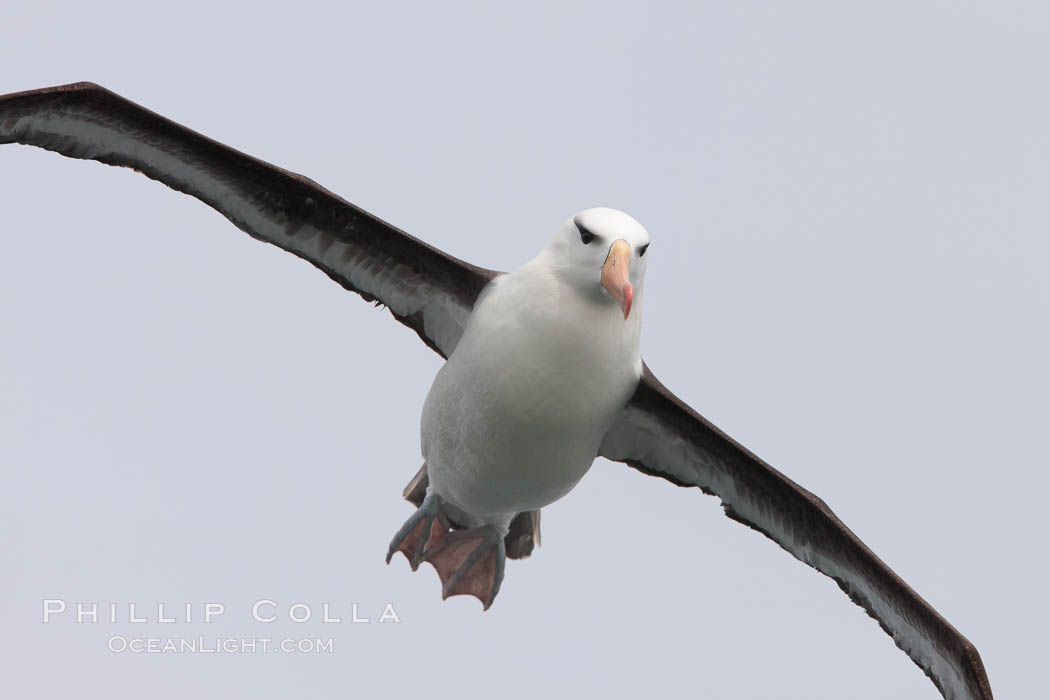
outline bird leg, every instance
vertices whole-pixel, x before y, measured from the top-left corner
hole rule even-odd
[[[540,544],[540,509],[519,513],[510,523],[509,530],[505,537],[505,552],[508,559],[521,559],[530,556],[536,546]],[[409,483],[403,490],[403,497],[418,508],[422,503],[426,495],[429,485],[429,476],[425,462],[421,468]],[[449,523],[453,529],[463,529],[463,527],[450,518]]]
[[[432,564],[443,584],[442,599],[457,595],[473,595],[481,601],[485,610],[489,608],[499,590],[504,574],[506,555],[504,535],[491,524],[480,527],[448,533],[442,543],[424,553],[423,560]]]
[[[439,497],[431,492],[423,500],[416,512],[407,520],[394,537],[389,546],[386,561],[389,564],[394,553],[400,551],[406,556],[413,571],[417,569],[427,552],[438,546],[445,540],[451,528],[447,518],[442,511]]]

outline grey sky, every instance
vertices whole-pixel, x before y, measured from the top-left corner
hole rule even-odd
[[[726,3],[625,10],[602,5],[546,5],[526,13],[480,5],[357,7],[183,4],[148,10],[132,3],[49,4],[8,3],[0,30],[0,93],[90,79],[213,138],[304,175],[436,246],[485,267],[509,270],[532,256],[569,214],[597,204],[626,209],[651,231],[642,353],[661,380],[731,435],[824,500],[884,560],[979,648],[998,698],[1046,695],[1047,477],[1050,134],[1050,7],[1045,3]],[[412,510],[398,494],[419,465],[418,412],[440,359],[402,327],[292,256],[250,239],[208,208],[137,174],[22,147],[0,147],[0,459],[6,479],[0,495],[0,653],[5,697],[175,697],[334,698],[385,690],[532,698],[560,687],[584,687],[608,697],[877,698],[938,696],[928,679],[834,583],[722,514],[716,500],[601,460],[573,493],[544,512],[544,545],[531,560],[510,563],[499,599],[487,614],[473,598],[441,602],[435,573],[382,562],[388,540]],[[130,655],[105,650],[110,635],[334,637],[335,653],[315,655]],[[222,601],[228,612],[212,626],[40,623],[41,598],[147,604]],[[352,602],[374,619],[391,601],[401,624],[255,624],[247,613],[257,599],[332,605],[347,620]]]

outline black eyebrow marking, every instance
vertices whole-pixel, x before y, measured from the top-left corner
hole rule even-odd
[[[574,217],[573,222],[579,231],[582,243],[586,245],[590,243],[597,238],[597,235],[582,224],[580,222],[578,217]]]
[[[645,245],[639,247],[638,256],[640,257],[644,256],[650,244],[646,243]]]

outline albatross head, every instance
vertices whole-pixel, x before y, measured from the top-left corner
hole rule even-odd
[[[625,320],[630,316],[632,305],[641,291],[645,268],[645,254],[650,242],[649,234],[642,225],[626,213],[615,209],[600,207],[582,211],[563,223],[544,251],[559,276],[585,294],[606,303],[619,305]]]

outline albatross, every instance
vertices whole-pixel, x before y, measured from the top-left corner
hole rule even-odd
[[[66,156],[132,168],[212,207],[246,233],[307,260],[345,288],[384,307],[446,360],[427,395],[420,422],[423,464],[402,493],[417,508],[390,542],[386,560],[401,551],[414,569],[426,561],[439,572],[443,596],[473,594],[488,609],[503,582],[506,558],[524,558],[539,544],[540,509],[568,493],[600,455],[645,473],[719,497],[727,516],[766,535],[793,556],[831,578],[875,620],[949,699],[991,699],[991,688],[977,649],[883,562],[819,499],[734,441],[663,386],[642,360],[639,346],[649,234],[635,219],[612,208],[587,209],[566,220],[534,258],[511,273],[499,273],[459,260],[354,206],[311,180],[242,153],[173,122],[93,83],[80,83],[0,96],[0,142],[37,146]]]

